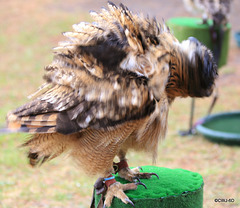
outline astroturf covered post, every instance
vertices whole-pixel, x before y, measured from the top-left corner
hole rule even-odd
[[[197,173],[182,169],[171,169],[162,167],[150,166],[143,166],[143,172],[153,172],[159,174],[159,179],[153,176],[149,179],[141,179],[141,181],[147,186],[147,190],[142,186],[138,186],[137,190],[130,190],[125,192],[130,199],[134,204],[136,208],[203,208],[203,185],[204,185],[202,176],[198,173]],[[118,199],[119,198],[114,198],[112,203],[111,208],[127,208],[133,207],[129,204],[125,204]],[[122,183],[130,183],[123,179],[116,175],[116,180]],[[96,208],[99,200],[100,200],[100,196],[95,194],[95,206]]]

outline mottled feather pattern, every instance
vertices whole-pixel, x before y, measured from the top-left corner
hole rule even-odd
[[[211,52],[199,42],[192,39],[179,43],[164,22],[158,23],[156,19],[134,14],[124,5],[117,6],[110,2],[107,9],[103,9],[99,12],[90,12],[95,22],[91,23],[85,22],[73,25],[73,31],[62,33],[68,39],[63,41],[53,50],[54,56],[52,63],[45,67],[44,79],[46,83],[32,96],[32,100],[7,115],[8,128],[12,131],[23,131],[33,133],[32,137],[23,145],[29,148],[29,157],[31,165],[35,166],[56,157],[64,152],[73,157],[82,168],[92,174],[100,174],[105,177],[113,172],[112,163],[115,155],[124,160],[126,154],[129,149],[149,151],[156,159],[158,142],[166,136],[168,112],[170,105],[176,97],[202,97],[210,95],[214,86],[214,81],[217,76],[215,64]]]

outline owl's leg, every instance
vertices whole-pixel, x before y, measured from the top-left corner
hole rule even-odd
[[[124,151],[120,151],[118,155],[120,162],[118,163],[114,163],[113,167],[114,165],[115,172],[118,172],[119,176],[125,179],[125,180],[132,181],[130,182],[136,181],[136,180],[140,182],[140,179],[147,179],[151,178],[152,175],[155,175],[159,180],[159,176],[155,173],[139,172],[143,169],[141,167],[137,167],[132,169],[129,168],[125,156],[126,155]]]

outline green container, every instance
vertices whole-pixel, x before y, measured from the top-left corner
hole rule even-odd
[[[214,23],[210,20],[209,19],[208,24],[201,24],[202,19],[198,18],[180,17],[176,18],[173,18],[169,19],[166,23],[173,32],[175,36],[180,42],[187,39],[187,38],[192,36],[196,38],[205,45],[211,50],[213,50],[213,45],[210,34],[209,25],[211,25]],[[228,24],[225,31],[223,41],[222,48],[218,65],[219,68],[227,63],[229,45],[230,33],[231,26]]]
[[[199,123],[196,127],[196,129],[199,133],[203,135],[208,139],[215,142],[228,144],[235,145],[240,145],[240,111],[235,111],[237,112],[229,112],[216,114],[206,117],[199,121]]]
[[[136,208],[203,208],[203,180],[201,175],[197,173],[182,169],[171,169],[162,167],[150,166],[142,166],[144,172],[153,172],[159,174],[159,179],[155,176],[149,179],[140,179],[147,187],[147,189],[140,185],[138,186],[137,190],[131,190],[125,191],[126,194],[134,204]],[[114,198],[112,203],[111,208],[132,208],[131,204],[124,204],[119,198]],[[116,175],[116,180],[124,184],[129,182],[123,179]],[[95,194],[95,206],[96,208],[100,198],[101,197]]]

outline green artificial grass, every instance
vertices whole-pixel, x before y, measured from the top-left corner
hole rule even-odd
[[[181,169],[172,169],[160,167],[152,166],[143,166],[143,172],[153,172],[159,174],[159,179],[153,175],[151,179],[140,179],[147,187],[147,189],[140,185],[138,186],[137,190],[131,190],[125,191],[128,197],[132,200],[136,207],[143,208],[147,207],[172,208],[203,208],[203,180],[201,175],[187,170]],[[111,208],[124,208],[131,207],[130,203],[126,205],[117,198],[114,198]],[[123,179],[116,175],[116,180],[122,183],[130,183]],[[99,200],[100,196],[95,195],[95,205],[97,205]]]
[[[180,17],[176,17],[178,18],[172,18],[167,21],[167,24],[169,27],[173,32],[176,37],[180,42],[187,39],[192,36],[196,38],[210,49],[213,50],[214,46],[214,45],[210,36],[210,31],[209,26],[212,26],[213,24],[212,20],[208,20],[208,24],[202,24],[202,19],[198,18]],[[227,63],[228,51],[229,45],[230,33],[231,25],[227,23],[227,26],[225,30],[223,40],[222,49],[218,65],[219,68]],[[219,32],[219,28],[216,28],[218,32]]]

